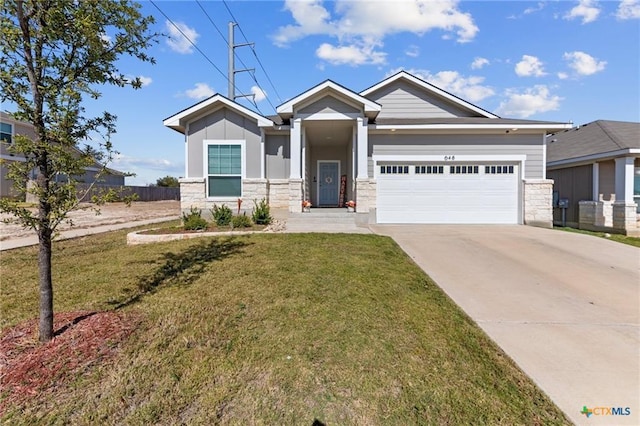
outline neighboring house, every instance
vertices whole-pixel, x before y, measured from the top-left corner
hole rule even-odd
[[[19,154],[9,153],[9,147],[13,142],[16,135],[23,135],[33,139],[37,137],[32,124],[16,120],[9,114],[0,111],[0,157],[3,161],[0,165],[0,196],[7,196],[14,197],[18,195],[13,188],[13,182],[6,177],[8,170],[7,165],[3,162],[20,161],[25,161],[24,157]],[[125,174],[119,171],[111,169],[107,169],[107,173],[101,176],[99,185],[115,185],[124,186]],[[85,182],[90,183],[94,181],[96,175],[101,169],[101,165],[96,162],[94,166],[85,168],[85,175],[75,177],[80,182]],[[57,176],[58,181],[64,181],[66,176]]]
[[[640,123],[603,120],[598,120],[578,127],[551,135],[547,139],[547,163],[548,177],[554,180],[554,191],[555,199],[567,198],[569,203],[565,213],[566,225],[593,230],[613,230],[630,234],[639,234],[638,217],[640,201]],[[560,223],[562,219],[562,209],[555,207],[554,222]]]
[[[475,223],[528,224],[548,227],[552,225],[552,182],[545,177],[545,137],[547,133],[570,128],[571,124],[501,118],[403,71],[392,76],[359,93],[328,80],[276,107],[277,116],[267,118],[218,94],[164,119],[164,125],[185,135],[185,178],[181,179],[181,207],[185,211],[192,207],[209,210],[215,204],[236,205],[238,197],[247,201],[242,207],[252,208],[252,200],[266,198],[272,208],[282,208],[301,213],[303,200],[308,200],[316,207],[340,207],[347,200],[356,201],[357,221],[372,223]]]

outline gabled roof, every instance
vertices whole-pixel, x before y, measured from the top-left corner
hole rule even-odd
[[[457,105],[462,108],[469,110],[484,117],[491,118],[498,118],[500,117],[464,100],[429,83],[405,71],[401,71],[397,73],[361,92],[360,95],[367,97],[372,93],[389,85],[399,80],[405,80],[420,88],[443,98]]]
[[[381,109],[381,105],[349,89],[330,80],[325,81],[300,94],[277,107],[276,110],[279,115],[286,116],[292,115],[294,106],[300,104],[309,99],[323,92],[329,92],[333,91],[358,104],[362,104],[365,114],[374,118]]]
[[[200,116],[207,111],[219,108],[221,104],[243,115],[255,120],[259,127],[268,127],[273,126],[273,122],[267,118],[239,104],[220,94],[216,94],[208,98],[169,117],[163,120],[164,125],[184,134],[186,130],[186,124],[193,119]]]
[[[622,155],[625,153],[640,152],[640,123],[603,120],[598,120],[590,123],[548,136],[547,141],[547,163],[566,162],[574,159],[578,161],[585,157],[604,158],[608,156]]]

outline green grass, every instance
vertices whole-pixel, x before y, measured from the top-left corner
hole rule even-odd
[[[279,234],[226,238],[207,238],[141,246],[125,247],[125,231],[56,243],[54,252],[55,308],[58,312],[82,309],[120,309],[141,314],[143,321],[112,362],[97,366],[71,381],[54,396],[41,396],[5,414],[4,421],[15,424],[310,424],[316,419],[327,424],[564,424],[569,422],[538,388],[497,348],[389,238],[371,235]],[[37,303],[35,247],[5,252],[0,259],[2,328],[36,316]]]
[[[557,227],[553,229],[558,229],[564,231],[584,234],[607,239],[613,241],[637,247],[640,247],[640,237],[626,236],[626,235],[610,233],[590,231],[567,227]]]

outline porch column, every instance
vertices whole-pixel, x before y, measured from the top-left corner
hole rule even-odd
[[[615,158],[615,188],[616,202],[623,202],[632,203],[634,202],[633,195],[634,171],[634,157]]]
[[[595,162],[592,166],[592,201],[599,201],[599,163]]]
[[[367,126],[368,122],[367,118],[358,117],[357,120],[357,179],[368,179],[368,161],[367,157],[368,151],[368,130]]]
[[[300,118],[291,121],[290,138],[290,179],[301,179],[301,120]]]

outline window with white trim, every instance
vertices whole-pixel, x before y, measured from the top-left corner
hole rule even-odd
[[[405,165],[383,165],[381,166],[380,167],[380,173],[383,174],[409,174],[409,166]]]
[[[242,193],[243,159],[243,144],[240,142],[222,141],[217,142],[208,142],[205,149],[207,178],[207,193],[208,197],[240,197]]]
[[[418,165],[416,166],[415,167],[415,174],[443,174],[444,172],[444,166],[432,166]]]
[[[485,174],[513,174],[514,172],[514,166],[510,165],[511,166],[503,165],[493,165],[491,166],[485,166]]]
[[[0,123],[0,141],[8,143],[12,143],[13,129],[13,125],[8,123]]]
[[[478,174],[479,172],[479,168],[476,164],[476,166],[470,165],[457,165],[455,166],[450,166],[450,174]]]

